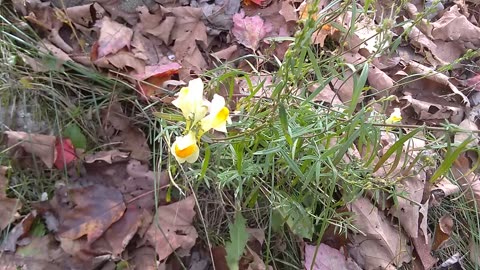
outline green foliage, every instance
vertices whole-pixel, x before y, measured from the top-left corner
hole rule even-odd
[[[86,149],[87,145],[87,140],[85,136],[79,126],[74,123],[67,125],[64,130],[63,135],[64,136],[70,139],[75,148]]]
[[[229,225],[230,237],[230,242],[226,243],[225,248],[227,253],[226,260],[230,270],[239,270],[239,261],[242,256],[248,240],[249,236],[248,232],[246,230],[246,221],[244,217],[239,213],[235,216],[235,222]]]

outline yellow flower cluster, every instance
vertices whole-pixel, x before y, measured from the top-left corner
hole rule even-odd
[[[221,96],[215,94],[211,101],[206,100],[203,96],[203,90],[204,86],[202,80],[198,78],[190,81],[188,87],[183,87],[177,95],[178,97],[171,103],[181,110],[186,122],[185,136],[177,137],[171,148],[171,152],[179,163],[185,163],[183,162],[193,163],[199,158],[199,152],[198,141],[204,133],[212,129],[222,132],[227,133],[226,124],[231,122],[229,114],[229,110],[225,105],[225,99]]]

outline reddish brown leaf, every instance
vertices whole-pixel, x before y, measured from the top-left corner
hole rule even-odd
[[[439,220],[435,229],[434,238],[432,245],[432,250],[437,250],[443,247],[447,241],[448,241],[453,230],[454,222],[451,216],[447,214],[447,215],[442,216]]]
[[[154,249],[150,247],[143,247],[136,249],[133,251],[132,258],[130,262],[132,269],[153,270],[157,270],[158,268],[157,267],[156,254]]]
[[[15,251],[17,243],[18,240],[23,237],[27,235],[28,231],[29,232],[34,220],[37,216],[37,212],[34,209],[33,211],[23,218],[21,222],[16,225],[9,233],[8,236],[3,242],[1,246],[1,250],[4,251]]]
[[[195,203],[194,197],[190,196],[183,200],[169,205],[159,207],[157,211],[157,220],[154,220],[146,234],[147,240],[154,246],[161,262],[163,260],[176,250],[179,249],[185,253],[189,251],[194,245],[198,236],[196,231],[192,224],[195,213],[194,209]]]
[[[91,243],[100,237],[111,225],[122,217],[125,210],[125,206],[122,194],[116,189],[100,185],[91,185],[86,187],[74,188],[64,191],[66,192],[62,195],[60,190],[52,200],[52,205],[58,216],[60,225],[58,235],[60,237],[74,240],[86,235],[88,243]],[[71,209],[68,205],[72,205]]]
[[[260,42],[272,29],[272,25],[264,22],[262,18],[257,15],[252,17],[246,17],[243,10],[239,13],[234,15],[233,18],[234,25],[232,29],[232,33],[237,39],[241,44],[255,51],[258,49]]]
[[[75,149],[70,139],[66,138],[67,139],[57,139],[56,148],[57,157],[54,164],[57,169],[63,169],[76,159]]]

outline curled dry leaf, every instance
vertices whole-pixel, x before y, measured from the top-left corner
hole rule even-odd
[[[122,160],[128,157],[129,155],[128,153],[122,152],[116,149],[113,150],[96,152],[96,153],[85,156],[85,162],[88,163],[92,163],[96,161],[104,161],[110,164],[114,161],[121,160]]]
[[[358,264],[366,270],[381,269],[395,269],[400,266],[405,262],[411,261],[411,255],[412,249],[407,244],[407,238],[402,231],[390,224],[387,218],[366,198],[361,197],[350,205],[351,211],[355,213],[355,217],[354,226],[363,233],[352,235],[353,244],[349,251],[352,256]]]
[[[52,168],[55,160],[56,160],[56,138],[55,136],[36,134],[30,134],[25,132],[7,131],[4,133],[7,135],[8,141],[7,143],[9,147],[15,146],[14,150],[20,148],[25,152],[34,156],[41,159],[48,168]]]
[[[5,176],[8,167],[0,166],[0,231],[1,231],[8,227],[9,224],[14,221],[17,215],[17,211],[22,207],[22,205],[19,199],[7,198],[6,195],[6,191],[8,184],[7,179]]]
[[[473,119],[475,119],[474,117],[470,117],[465,119],[459,124],[460,129],[467,130],[467,131],[467,132],[457,132],[454,137],[454,142],[459,144],[469,139],[473,139],[472,140],[467,146],[473,148],[478,145],[479,139],[478,140],[478,135],[477,133],[469,132],[468,131],[474,131],[478,131],[478,127]]]
[[[305,258],[304,265],[305,269],[310,270],[360,270],[361,268],[354,262],[351,259],[347,260],[344,254],[343,254],[338,250],[331,247],[325,244],[321,244],[317,247],[309,244],[305,244]]]
[[[150,243],[154,246],[160,261],[163,260],[176,250],[180,248],[184,252],[188,252],[194,245],[198,236],[196,229],[192,226],[192,222],[195,215],[194,206],[195,208],[195,201],[193,195],[185,199],[169,205],[159,207],[157,211],[157,218],[151,225],[146,234],[146,237]]]
[[[60,226],[57,234],[60,238],[64,238],[74,240],[86,235],[87,237],[87,243],[92,243],[97,239],[114,223],[122,217],[126,208],[123,199],[122,195],[117,189],[100,185],[91,185],[86,187],[72,188],[64,191],[58,190],[57,193],[50,203],[58,218]],[[73,207],[68,206],[73,204]]]
[[[445,243],[448,241],[453,230],[454,222],[452,217],[448,214],[441,217],[438,222],[435,229],[434,237],[432,245],[432,250],[437,250],[443,247],[444,247]]]
[[[266,22],[258,15],[250,17],[245,15],[242,9],[241,13],[234,14],[233,19],[234,24],[232,29],[232,33],[242,45],[255,51],[257,50],[262,39],[266,37],[269,32],[272,31],[272,25]]]

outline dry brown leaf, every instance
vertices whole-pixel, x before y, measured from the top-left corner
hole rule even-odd
[[[211,55],[219,59],[224,60],[230,60],[232,59],[232,55],[235,55],[236,52],[238,52],[238,46],[236,45],[232,45],[230,46],[217,52],[212,53]]]
[[[110,226],[101,237],[93,243],[92,248],[94,250],[100,254],[106,253],[111,254],[113,259],[117,259],[121,258],[121,255],[130,241],[136,233],[142,222],[142,210],[135,205],[131,204],[127,208],[125,212],[121,218]]]
[[[3,251],[15,251],[16,249],[17,241],[26,236],[30,230],[32,225],[34,221],[37,216],[37,211],[34,210],[28,214],[23,218],[21,222],[16,225],[8,234],[8,235],[1,245],[0,248]]]
[[[222,31],[227,31],[231,29],[233,23],[232,19],[233,15],[237,13],[240,7],[240,0],[216,0],[211,2],[203,1],[198,1],[199,5],[203,12],[207,26],[210,28],[209,33],[211,35],[218,35]],[[191,5],[194,3],[193,1]]]
[[[480,28],[471,23],[464,15],[459,12],[459,8],[456,4],[451,7],[445,12],[441,18],[432,24],[433,28],[431,32],[433,38],[446,41],[465,42],[470,42],[476,45],[476,46],[480,45]]]
[[[349,69],[344,72],[344,78],[334,78],[331,82],[334,88],[333,90],[336,92],[341,101],[345,104],[349,103],[351,101],[353,93],[354,85],[352,73]],[[364,99],[363,98],[363,93],[360,97],[359,102]]]
[[[117,189],[100,185],[91,185],[86,187],[72,188],[64,191],[58,190],[56,195],[51,201],[51,205],[58,217],[60,226],[57,234],[60,238],[64,238],[74,240],[86,235],[88,243],[92,243],[97,239],[114,223],[122,217],[126,208],[123,199],[122,195]],[[69,202],[74,208],[69,207]]]
[[[68,259],[66,255],[55,240],[53,235],[49,234],[42,237],[33,237],[28,245],[18,247],[15,256],[23,261],[19,266],[21,265],[27,269],[32,270],[46,270],[44,269],[55,270],[66,269],[70,268],[68,264]]]
[[[56,152],[55,148],[56,142],[56,137],[47,135],[35,134],[29,134],[25,132],[7,131],[4,133],[7,135],[8,141],[7,143],[9,147],[15,146],[16,149],[20,148],[27,153],[33,155],[38,158],[42,160],[45,165],[49,168],[52,168],[55,160],[56,160]]]
[[[454,138],[454,142],[460,144],[465,141],[469,139],[473,139],[467,146],[473,148],[478,145],[479,140],[478,137],[477,133],[467,132],[456,132]],[[469,117],[465,119],[459,124],[460,128],[464,130],[471,131],[478,131],[478,128],[475,122],[475,117]]]
[[[408,236],[412,238],[417,238],[419,229],[420,212],[421,204],[423,196],[426,178],[426,173],[422,171],[413,176],[404,177],[400,182],[402,184],[398,186],[398,192],[405,192],[407,198],[401,197],[397,197],[398,204],[390,210],[390,214],[398,218],[400,223],[405,230]]]
[[[380,269],[394,269],[401,266],[404,262],[408,262],[412,259],[411,254],[412,250],[407,244],[407,237],[397,228],[390,224],[386,217],[367,199],[362,197],[353,202],[350,206],[352,212],[356,213],[354,225],[363,233],[352,235],[353,247],[348,250],[357,263],[366,270]]]
[[[415,248],[415,251],[422,265],[424,270],[428,270],[433,268],[436,264],[438,260],[438,258],[433,257],[430,252],[431,252],[431,249],[428,242],[425,241],[425,237],[423,235],[419,235],[418,239],[413,237],[412,242]]]
[[[93,63],[98,67],[112,69],[114,70],[117,69],[123,70],[128,68],[132,68],[135,72],[135,74],[143,74],[145,70],[145,62],[142,60],[134,56],[132,52],[125,50],[121,50],[114,54],[111,54],[101,58],[95,59]]]
[[[323,102],[330,103],[332,106],[341,105],[343,104],[340,100],[338,96],[332,89],[328,83],[313,100]],[[313,92],[317,90],[319,86],[318,84],[314,84],[309,87],[309,92]]]
[[[431,203],[435,206],[439,206],[443,198],[447,197],[448,196],[456,194],[460,192],[460,186],[452,183],[451,181],[446,178],[442,178],[438,181],[437,181],[431,191]]]
[[[469,161],[465,154],[461,154],[454,163],[451,169],[453,175],[460,186],[470,204],[472,205],[480,203],[480,179],[478,175],[471,171],[469,164]]]
[[[170,37],[170,40],[175,41],[173,48],[176,58],[183,68],[183,72],[180,72],[180,78],[182,79],[189,76],[190,70],[197,71],[197,72],[203,70],[207,64],[197,44],[198,43],[202,46],[208,46],[207,30],[205,25],[202,20],[203,13],[200,8],[184,7],[176,7],[169,10],[175,17],[175,25],[172,30]]]
[[[92,163],[96,161],[104,161],[110,164],[114,161],[121,160],[126,158],[129,156],[128,153],[122,152],[116,149],[113,150],[96,152],[96,153],[85,156],[85,162],[88,163]]]
[[[156,255],[155,250],[151,247],[144,246],[134,250],[132,254],[132,258],[130,261],[130,265],[131,265],[133,269],[152,270],[158,270],[157,266]]]
[[[441,217],[438,222],[435,229],[434,237],[431,250],[435,251],[442,248],[449,239],[451,234],[453,230],[454,223],[453,218],[449,215],[448,214]]]
[[[414,61],[410,61],[407,66],[407,72],[410,74],[415,74],[425,76],[429,80],[431,80],[445,86],[448,86],[451,91],[462,98],[464,104],[468,107],[471,105],[468,99],[462,92],[458,90],[458,88],[449,81],[449,77],[430,68]]]
[[[130,151],[130,157],[137,160],[145,161],[149,161],[151,156],[151,152],[148,143],[147,139],[144,133],[139,129],[135,127],[131,127],[122,131],[119,135],[112,138],[112,141],[119,142],[123,143],[119,147],[120,150]]]
[[[281,8],[279,12],[284,18],[286,22],[292,21],[295,22],[298,20],[298,16],[296,12],[292,1],[282,1],[281,4]]]
[[[98,58],[101,58],[110,54],[114,54],[126,47],[129,48],[132,39],[133,33],[132,29],[121,24],[111,20],[107,15],[101,20],[99,25],[100,29],[100,35],[98,41]]]
[[[168,10],[164,8],[159,9],[152,13],[145,7],[139,9],[140,18],[140,22],[136,26],[136,30],[140,31],[145,34],[150,34],[157,37],[162,40],[163,44],[170,44],[170,35],[175,24],[176,18],[173,16],[167,16],[164,14],[168,13]]]
[[[99,4],[95,2],[96,3],[92,3],[84,5],[70,7],[65,9],[65,14],[73,23],[84,26],[89,28],[92,27],[96,19],[105,15],[105,11]],[[93,9],[96,13],[92,14],[91,10],[92,12]]]
[[[238,41],[240,43],[246,47],[251,49],[255,52],[259,47],[261,40],[266,37],[268,33],[272,31],[273,27],[270,23],[266,23],[259,15],[248,17],[250,16],[245,16],[243,9],[241,12],[234,15],[233,18],[234,25],[231,31]]]
[[[1,231],[8,227],[9,224],[15,220],[18,214],[17,211],[21,209],[22,205],[19,199],[9,198],[6,197],[6,190],[8,186],[7,178],[5,176],[8,167],[0,166],[0,231]]]
[[[464,110],[462,107],[450,106],[441,105],[437,103],[433,103],[416,99],[409,95],[399,98],[400,101],[406,101],[405,108],[411,106],[416,114],[415,119],[421,120],[424,122],[438,124],[444,123],[445,119],[449,119],[450,123],[459,124],[464,115]]]
[[[355,262],[347,260],[345,255],[338,250],[331,247],[325,244],[321,244],[317,247],[309,244],[305,244],[305,258],[304,265],[305,269],[310,270],[359,270],[361,269]],[[315,254],[316,253],[315,261],[313,261]]]
[[[184,252],[188,252],[194,245],[198,236],[196,229],[192,226],[192,222],[195,215],[195,201],[193,195],[185,199],[169,205],[159,207],[157,211],[157,218],[153,222],[146,234],[147,240],[154,246],[160,261],[163,260],[176,250],[180,248]]]

